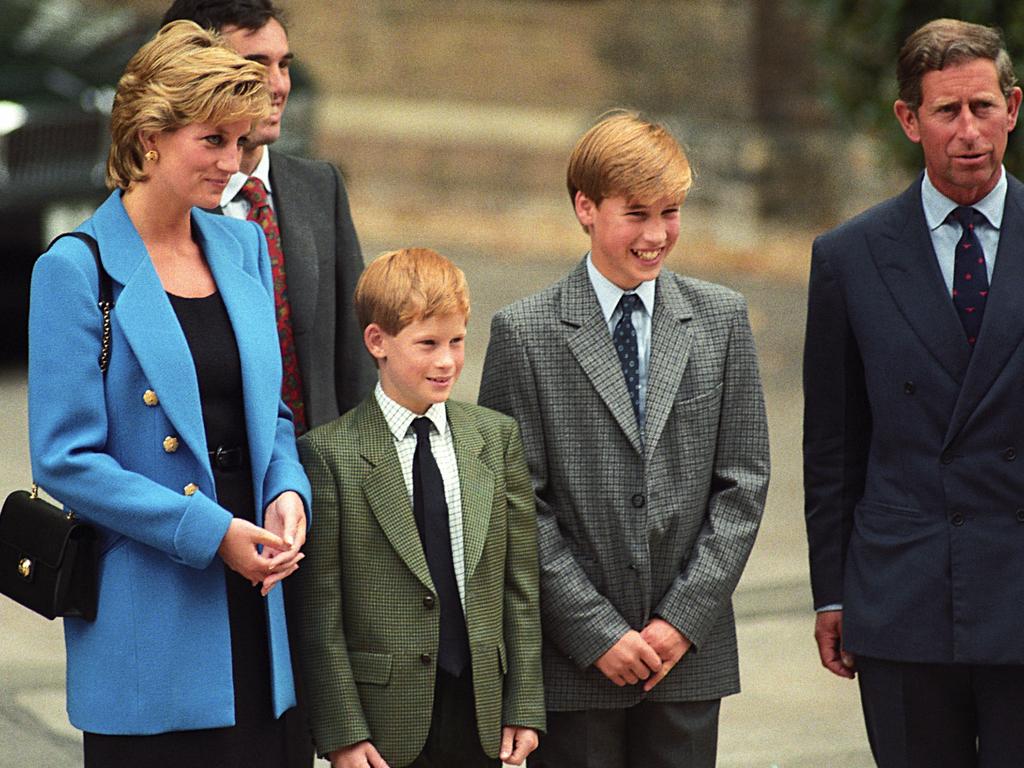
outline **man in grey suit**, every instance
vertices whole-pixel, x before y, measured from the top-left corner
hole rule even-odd
[[[720,698],[739,690],[736,635],[731,596],[752,547],[762,514],[769,473],[767,430],[755,352],[743,297],[725,288],[674,274],[662,267],[678,236],[680,208],[692,180],[688,160],[669,131],[626,112],[604,118],[580,139],[569,162],[568,185],[577,218],[592,241],[590,253],[568,276],[547,289],[501,310],[493,319],[479,402],[514,416],[519,422],[537,497],[540,548],[543,655],[548,732],[530,761],[531,768],[708,767],[715,765]]]
[[[272,98],[272,115],[255,127],[243,152],[240,170],[231,179],[223,195],[221,210],[228,216],[258,220],[267,234],[273,262],[276,240],[280,270],[275,264],[275,294],[285,373],[283,396],[294,414],[297,433],[329,421],[362,401],[377,379],[371,358],[366,354],[351,300],[363,263],[343,181],[337,169],[329,163],[294,157],[268,149],[280,137],[282,117],[291,87],[289,68],[293,58],[281,12],[270,0],[175,0],[161,22],[187,19],[220,32],[228,44],[246,58],[266,65]]]

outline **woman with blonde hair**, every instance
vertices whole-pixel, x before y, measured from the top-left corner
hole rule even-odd
[[[100,532],[99,602],[95,621],[65,618],[69,718],[84,734],[85,766],[280,766],[289,764],[285,719],[296,703],[282,596],[276,584],[297,570],[305,537],[310,488],[296,456],[291,415],[280,399],[282,376],[267,244],[259,226],[202,211],[217,206],[252,124],[270,112],[263,67],[238,56],[190,21],[168,24],[131,59],[118,86],[112,113],[108,184],[115,191],[78,230],[94,238],[113,290],[107,370],[97,364],[104,336],[97,265],[85,241],[61,237],[38,261],[33,274],[30,317],[29,399],[31,459],[36,482]]]

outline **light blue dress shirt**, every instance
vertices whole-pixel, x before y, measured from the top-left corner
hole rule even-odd
[[[949,220],[949,215],[958,205],[936,189],[925,172],[921,189],[922,203],[927,224],[938,263],[948,293],[952,296],[955,249],[963,231],[959,223]],[[983,198],[972,206],[984,216],[984,221],[975,225],[975,231],[984,252],[987,274],[991,284],[996,257],[1007,189],[1005,169],[1001,169],[1000,178],[995,187]]]
[[[634,293],[639,297],[641,305],[633,311],[631,318],[637,335],[639,378],[640,422],[641,432],[644,424],[646,394],[651,342],[652,319],[654,308],[656,279],[642,282],[633,290],[625,291],[610,281],[597,269],[588,252],[587,259],[587,267],[589,278],[597,296],[600,307],[611,335],[622,314],[622,310],[618,306],[623,294]]]

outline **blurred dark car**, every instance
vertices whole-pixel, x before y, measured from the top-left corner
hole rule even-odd
[[[10,359],[24,353],[27,323],[28,287],[33,261],[54,235],[75,228],[108,194],[104,183],[107,151],[109,145],[108,122],[115,86],[129,57],[156,32],[158,20],[125,8],[106,7],[77,0],[0,0],[0,110],[0,232],[4,233],[0,263],[0,299],[4,319],[0,326],[0,359]],[[313,87],[299,66],[292,70],[293,88],[286,117],[287,129],[275,147],[294,154],[306,154],[310,143]]]

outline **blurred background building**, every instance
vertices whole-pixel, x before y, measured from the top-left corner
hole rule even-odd
[[[807,257],[805,232],[819,231],[897,188],[901,175],[880,172],[871,141],[847,130],[826,106],[819,62],[823,17],[808,0],[295,0],[284,2],[298,67],[280,148],[332,159],[347,175],[355,222],[363,240],[376,244],[455,244],[505,258],[520,253],[571,255],[583,247],[564,191],[564,162],[575,139],[605,109],[626,105],[667,121],[688,147],[698,176],[685,213],[686,232],[702,246],[686,254],[693,269],[751,268],[803,279]],[[0,220],[7,235],[0,298],[16,318],[5,326],[4,343],[18,345],[23,338],[24,287],[32,260],[52,235],[73,227],[102,199],[106,140],[105,117],[117,77],[130,54],[153,32],[166,0],[0,0],[5,63],[0,63]]]

